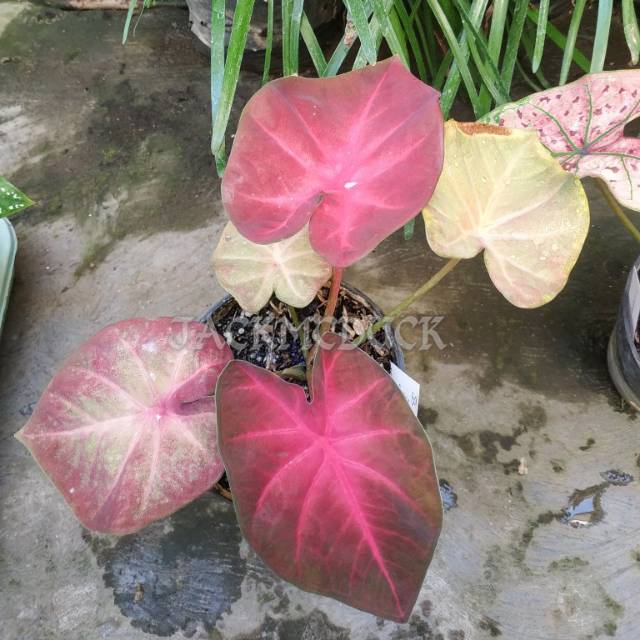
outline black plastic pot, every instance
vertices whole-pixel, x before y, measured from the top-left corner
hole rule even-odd
[[[629,405],[640,411],[640,355],[637,348],[635,339],[640,309],[640,255],[630,270],[620,305],[616,324],[609,341],[607,359],[609,372],[616,388]]]
[[[345,283],[343,283],[340,290],[353,298],[365,306],[376,319],[382,318],[384,314],[380,307],[365,294],[356,288]],[[384,329],[386,343],[389,348],[391,361],[399,368],[403,370],[405,366],[403,353],[397,341],[392,327],[388,324]],[[215,304],[202,316],[201,321],[206,323],[212,320],[215,325],[216,316],[227,310],[228,305],[236,305],[240,309],[233,297],[227,294]]]

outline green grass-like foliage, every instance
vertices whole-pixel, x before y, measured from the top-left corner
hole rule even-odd
[[[421,79],[440,91],[443,114],[447,118],[455,99],[462,94],[472,107],[476,118],[480,118],[497,106],[511,100],[511,88],[516,73],[535,91],[568,81],[572,65],[584,73],[601,71],[605,63],[613,13],[620,12],[631,63],[636,65],[640,57],[640,30],[633,0],[598,0],[596,29],[592,51],[583,53],[576,45],[587,0],[575,0],[567,33],[562,32],[551,22],[555,1],[543,0],[534,3],[527,0],[343,0],[346,15],[345,34],[332,53],[323,51],[305,13],[304,0],[267,0],[269,9],[268,33],[263,82],[269,78],[273,55],[274,4],[282,24],[282,67],[284,76],[298,74],[301,46],[306,48],[318,76],[332,76],[347,70],[346,59],[353,60],[352,69],[376,62],[383,41]],[[226,161],[224,140],[255,0],[237,0],[229,45],[224,51],[225,12],[230,8],[226,0],[211,0],[213,17],[211,25],[212,148],[219,174],[223,173]],[[540,68],[543,56],[552,46],[562,50],[562,65],[558,79],[547,79]],[[155,0],[131,0],[123,41],[127,36],[136,6],[147,7]],[[411,225],[405,229],[405,235],[411,236]],[[347,55],[356,48],[355,58]]]

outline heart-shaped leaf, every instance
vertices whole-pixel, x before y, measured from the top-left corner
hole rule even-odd
[[[580,181],[576,176],[564,171],[540,142],[534,132],[515,130],[484,124],[467,124],[449,121],[445,125],[445,167],[433,197],[423,212],[428,242],[434,252],[443,257],[471,258],[484,249],[484,258],[490,277],[497,288],[510,302],[519,307],[532,308],[547,303],[562,290],[582,248],[589,226],[588,202]]]
[[[217,449],[215,403],[212,396],[219,373],[232,357],[230,349],[218,335],[210,332],[201,323],[162,318],[157,320],[135,319],[109,325],[84,344],[70,356],[45,390],[30,421],[17,435],[61,493],[83,525],[95,531],[121,534],[138,530],[152,521],[169,515],[212,486],[225,471]]]
[[[494,122],[506,127],[535,129],[543,143],[553,153],[565,169],[579,175],[603,178],[618,201],[631,209],[640,210],[640,141],[637,137],[624,137],[624,126],[640,115],[640,70],[626,70],[587,75],[572,83],[533,94],[518,102],[500,106],[484,119],[488,122]]]
[[[311,246],[333,265],[341,267],[351,264],[376,247],[384,238],[410,220],[428,202],[442,167],[442,121],[437,92],[418,80],[395,58],[335,77],[318,79],[288,77],[270,82],[253,96],[242,113],[222,185],[223,202],[233,222],[243,236],[256,243],[271,243],[294,235],[309,222]]]
[[[329,334],[315,359],[312,377],[313,400],[309,404],[302,389],[246,362],[233,361],[222,374],[217,387],[219,444],[228,474],[242,531],[253,548],[277,574],[306,590],[330,596],[377,615],[405,622],[416,600],[441,527],[442,511],[431,449],[425,433],[393,381],[378,364],[358,349],[346,348],[335,334]]]
[[[243,237],[231,223],[227,223],[213,256],[214,271],[221,286],[231,294],[245,311],[255,313],[266,305],[274,292],[278,299],[295,307],[305,307],[312,301],[318,291],[331,275],[331,266],[310,247],[307,226],[290,238],[267,245],[256,244]]]

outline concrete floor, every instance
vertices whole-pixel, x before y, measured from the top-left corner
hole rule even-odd
[[[15,221],[19,244],[16,277],[0,350],[0,636],[9,640],[131,640],[148,637],[309,640],[481,640],[498,637],[520,640],[619,638],[629,640],[640,638],[640,484],[635,480],[622,487],[605,483],[601,474],[613,470],[640,476],[639,423],[613,390],[606,371],[605,351],[627,270],[638,250],[588,183],[593,222],[587,245],[565,291],[551,304],[534,312],[514,309],[492,288],[480,258],[463,264],[414,312],[445,317],[438,330],[447,348],[407,352],[407,370],[422,384],[421,415],[433,443],[439,472],[457,494],[411,622],[400,626],[286,585],[268,572],[243,542],[229,504],[209,494],[171,517],[125,538],[99,537],[83,531],[29,455],[11,436],[22,426],[59,363],[73,347],[110,322],[131,316],[198,315],[222,294],[208,260],[225,220],[209,150],[208,61],[195,50],[183,10],[148,11],[127,48],[119,45],[124,14],[64,12],[23,3],[0,3],[0,170],[39,203]],[[420,222],[412,242],[396,234],[347,274],[348,280],[388,308],[433,274],[441,262],[427,251]],[[575,491],[588,489],[600,511],[599,523],[573,528],[561,517]],[[240,81],[238,109],[259,83],[247,72]],[[520,459],[524,457],[529,474],[518,475]]]

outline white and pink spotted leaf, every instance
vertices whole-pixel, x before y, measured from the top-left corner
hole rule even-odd
[[[624,70],[587,75],[572,83],[533,94],[518,102],[502,105],[485,117],[484,121],[511,128],[533,129],[537,131],[543,144],[550,150],[566,170],[573,172],[580,177],[589,176],[603,179],[617,200],[629,209],[640,210],[640,139],[625,136],[625,126],[640,116],[640,70]]]
[[[45,390],[30,421],[16,436],[29,450],[85,527],[99,532],[121,534],[132,532],[174,512],[211,487],[225,471],[217,447],[214,390],[220,372],[232,358],[231,350],[218,335],[206,329],[201,323],[161,318],[156,320],[136,319],[122,321],[107,327],[77,349],[66,361]]]

